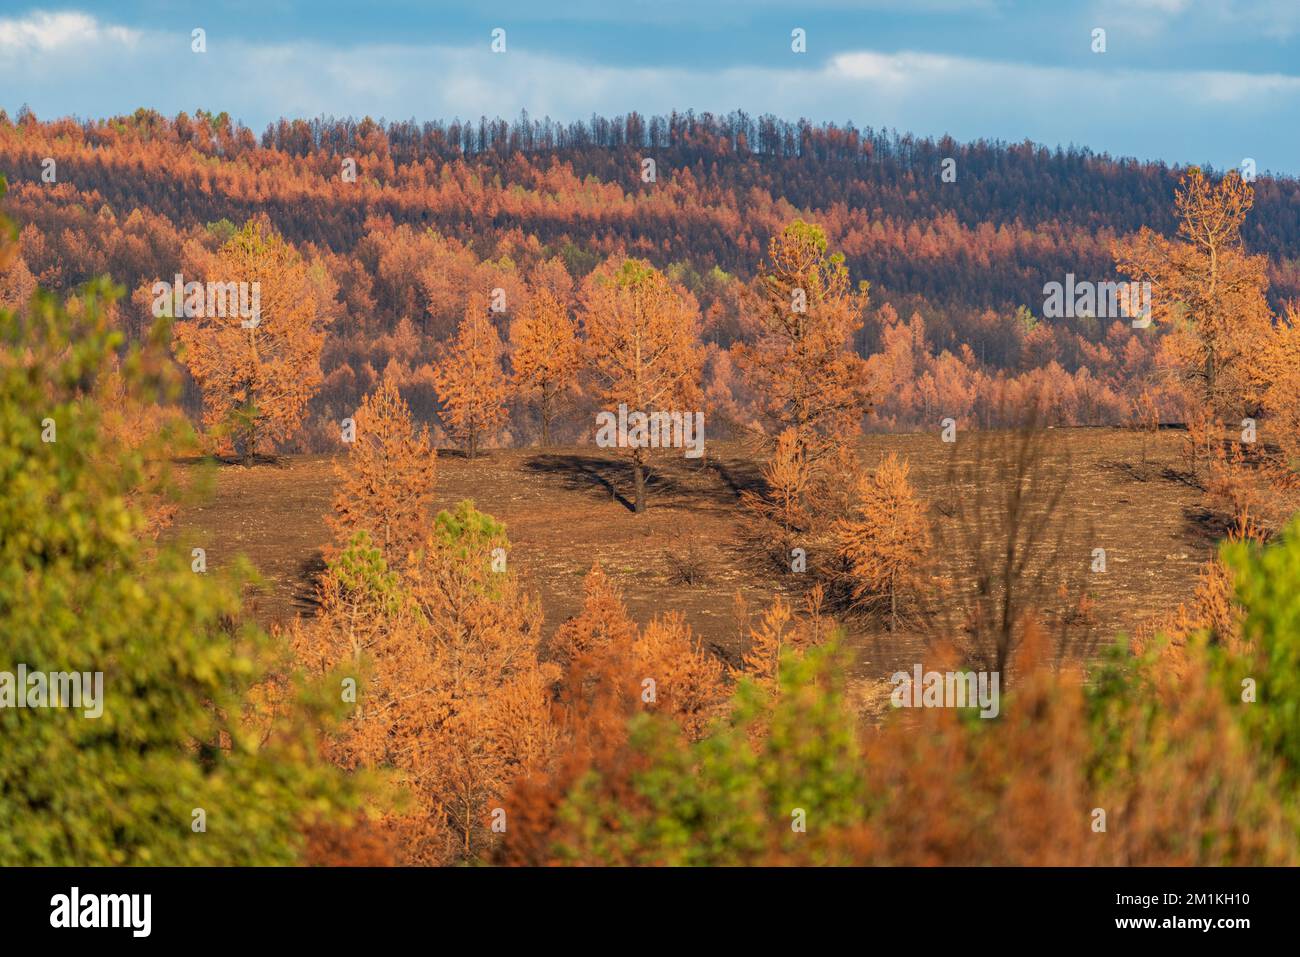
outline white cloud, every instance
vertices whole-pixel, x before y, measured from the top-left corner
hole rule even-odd
[[[103,26],[93,16],[75,11],[50,13],[41,11],[34,11],[23,18],[0,18],[0,56],[12,56],[22,53],[51,53],[84,46],[102,44],[133,46],[139,35],[137,31],[119,26]]]

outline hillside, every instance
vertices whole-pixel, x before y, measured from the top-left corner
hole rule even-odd
[[[506,524],[514,567],[542,601],[546,635],[581,610],[583,577],[597,561],[623,593],[632,617],[643,622],[667,610],[680,611],[703,643],[737,665],[750,640],[734,611],[738,592],[755,615],[779,593],[796,600],[806,584],[769,566],[743,545],[745,524],[751,520],[738,505],[738,490],[757,482],[757,464],[735,444],[721,443],[700,465],[665,457],[652,477],[652,508],[642,517],[632,515],[625,497],[630,484],[625,461],[593,447],[495,451],[473,462],[451,450],[441,452],[435,506],[448,509],[465,497]],[[1172,430],[1149,436],[1117,429],[1058,430],[1052,446],[1059,467],[1070,469],[1069,493],[1056,517],[1064,537],[1060,580],[1081,580],[1091,610],[1087,626],[1100,637],[1128,633],[1190,597],[1199,567],[1213,555],[1215,528],[1206,521],[1199,492],[1180,478],[1182,435]],[[313,615],[313,585],[331,536],[324,520],[336,488],[332,457],[308,455],[250,467],[220,465],[212,497],[183,509],[173,533],[183,544],[204,548],[214,569],[244,554],[257,566],[264,580],[250,605],[264,625],[285,624],[296,614]],[[954,494],[948,483],[954,464],[973,462],[970,442],[946,445],[930,434],[869,437],[861,450],[869,463],[892,451],[909,458],[920,494],[933,503],[932,517],[942,525]],[[851,617],[846,621],[860,676],[879,679],[916,660],[923,638],[915,620],[894,634],[876,617]],[[948,569],[963,588],[970,583],[965,552]],[[1095,547],[1107,550],[1107,572],[1089,573]],[[1054,595],[1048,614],[1060,614],[1061,596]],[[989,482],[1001,465],[988,461]]]

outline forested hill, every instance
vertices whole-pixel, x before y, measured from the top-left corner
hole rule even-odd
[[[1072,149],[921,139],[892,132],[748,117],[680,114],[647,119],[635,115],[564,125],[521,118],[468,123],[281,120],[258,137],[223,114],[166,117],[142,110],[131,116],[96,122],[39,122],[27,112],[14,121],[0,113],[0,168],[10,179],[12,212],[54,237],[67,228],[103,243],[98,219],[105,205],[120,221],[139,208],[184,230],[225,218],[237,223],[263,210],[287,237],[343,252],[355,249],[378,219],[431,227],[483,250],[516,230],[560,252],[577,272],[620,246],[657,262],[750,275],[772,230],[798,212],[821,223],[858,276],[879,290],[923,297],[933,306],[1006,309],[1040,300],[1042,283],[1067,272],[1098,277],[1110,270],[1110,241],[1145,224],[1167,233],[1175,227],[1171,199],[1179,170]],[[1273,259],[1274,295],[1280,300],[1300,293],[1300,181],[1259,176],[1256,205],[1243,233],[1249,248]],[[64,283],[84,280],[101,265],[73,248],[62,252]],[[117,262],[116,277],[130,283],[160,263]],[[42,160],[57,162],[57,189],[41,181]],[[956,182],[941,182],[942,163],[954,159]],[[343,163],[356,160],[357,182],[344,182]],[[643,159],[655,160],[655,181],[644,182]]]
[[[162,277],[202,275],[207,258],[249,219],[264,219],[314,264],[332,316],[321,365],[327,381],[314,404],[320,423],[349,414],[387,368],[400,373],[418,413],[435,414],[423,386],[465,313],[471,295],[501,288],[512,306],[497,317],[498,333],[507,340],[514,309],[539,283],[571,296],[600,261],[624,254],[648,259],[695,296],[702,316],[700,338],[710,350],[704,385],[715,403],[741,417],[749,401],[732,377],[731,347],[751,334],[744,293],[772,236],[797,217],[816,223],[846,258],[853,282],[870,282],[870,307],[853,345],[863,355],[879,355],[880,377],[893,383],[872,421],[883,428],[925,422],[938,397],[952,409],[984,409],[1005,378],[1043,383],[1057,397],[1060,422],[1122,421],[1148,384],[1159,388],[1158,331],[1136,337],[1124,322],[1043,317],[1044,285],[1072,274],[1082,280],[1116,280],[1113,247],[1144,225],[1174,233],[1174,194],[1183,170],[1067,149],[984,142],[962,145],[882,131],[733,115],[630,116],[564,125],[528,119],[440,123],[282,119],[259,136],[220,113],[164,117],[151,111],[100,121],[40,120],[25,110],[13,118],[0,111],[0,173],[10,180],[4,209],[21,227],[20,258],[0,276],[0,305],[21,303],[35,283],[63,292],[104,273],[126,288],[121,321],[130,336],[151,324],[149,284]],[[1300,295],[1300,181],[1260,175],[1242,236],[1249,252],[1267,255],[1273,309]]]

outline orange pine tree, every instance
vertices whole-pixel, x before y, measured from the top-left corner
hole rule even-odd
[[[589,276],[583,291],[583,323],[587,336],[587,350],[600,401],[611,415],[622,404],[632,413],[650,415],[656,412],[681,411],[687,415],[700,401],[699,375],[704,356],[698,340],[699,310],[693,296],[674,287],[665,276],[644,260],[628,259],[608,262]],[[646,507],[645,475],[650,450],[645,444],[628,443],[634,476],[634,510],[640,514]]]
[[[620,592],[597,563],[584,580],[584,604],[581,613],[560,626],[551,644],[552,654],[565,665],[570,682],[566,699],[568,706],[599,711],[601,698],[614,705],[613,714],[630,714],[635,706],[671,716],[692,740],[701,737],[722,706],[726,690],[726,666],[714,655],[700,646],[681,613],[671,612],[656,618],[639,631],[629,616]],[[618,728],[607,728],[603,733],[617,736],[623,732]]]
[[[256,454],[290,437],[301,423],[307,405],[322,381],[320,359],[333,289],[327,277],[312,269],[292,245],[264,223],[253,220],[228,239],[209,260],[206,290],[184,295],[183,315],[177,315],[174,330],[178,354],[203,392],[205,426],[217,430],[223,447],[231,447],[249,463]],[[231,289],[246,282],[249,294],[235,293],[243,304],[257,308],[230,309]],[[155,304],[169,315],[174,294],[158,292]]]
[[[714,718],[722,712],[725,704],[726,668],[717,657],[701,647],[681,613],[671,612],[653,620],[644,628],[633,646],[633,677],[637,682],[641,702],[648,708],[670,716],[691,741],[704,736]]]
[[[755,343],[737,347],[740,365],[760,399],[761,411],[772,435],[793,428],[806,453],[814,464],[859,433],[863,416],[871,410],[867,363],[851,349],[854,334],[862,327],[861,315],[866,303],[866,283],[852,291],[842,254],[831,254],[822,228],[797,220],[769,241],[768,258],[757,279],[754,309],[760,325]]]
[[[498,559],[508,548],[503,526],[462,502],[454,512],[442,512],[412,564],[395,574],[364,533],[358,533],[331,566],[322,585],[321,612],[314,620],[294,622],[289,641],[306,670],[355,682],[355,708],[331,745],[331,758],[345,768],[383,769],[400,789],[403,799],[382,808],[385,828],[399,835],[403,864],[439,864],[476,861],[486,853],[499,832],[501,794],[528,768],[544,768],[558,740],[549,699],[559,669],[537,659],[541,622],[540,607]]]
[[[1260,358],[1261,371],[1266,382],[1262,403],[1271,420],[1268,430],[1281,449],[1284,457],[1284,466],[1294,473],[1300,471],[1300,308],[1290,303],[1284,317],[1280,319]]]
[[[1175,677],[1182,677],[1191,666],[1192,650],[1189,646],[1197,635],[1204,633],[1211,644],[1217,644],[1234,653],[1241,653],[1245,647],[1242,631],[1243,609],[1236,599],[1233,573],[1216,555],[1201,567],[1191,600],[1178,605],[1174,611],[1155,617],[1138,627],[1132,641],[1132,649],[1139,656],[1155,649],[1163,670]],[[1227,541],[1258,540],[1257,530],[1247,527],[1230,530]]]
[[[535,288],[509,329],[514,348],[513,359],[513,385],[519,394],[533,399],[536,403],[541,425],[541,442],[544,447],[550,444],[551,428],[560,398],[574,382],[580,365],[580,350],[576,327],[564,302],[548,287]]]
[[[472,459],[476,456],[483,441],[491,437],[504,423],[506,416],[507,381],[501,365],[503,346],[496,329],[490,319],[485,298],[477,294],[471,296],[455,339],[444,351],[435,373],[435,387],[442,410],[442,419],[448,432],[465,450]]]
[[[759,686],[773,692],[777,690],[780,680],[779,668],[782,656],[788,652],[800,654],[825,642],[833,627],[833,621],[824,613],[825,591],[821,584],[812,588],[802,601],[802,616],[796,613],[795,606],[778,595],[770,606],[760,614],[758,625],[748,626],[750,647],[742,657],[742,671]],[[738,611],[748,623],[748,610],[737,592]]]
[[[930,535],[925,505],[916,495],[908,479],[909,465],[891,452],[872,473],[860,475],[856,486],[853,517],[836,522],[837,554],[844,561],[852,600],[859,605],[871,605],[887,600],[891,630],[896,629],[898,620],[898,600],[900,593],[920,584],[919,569],[929,549]]]
[[[812,525],[812,472],[805,448],[800,444],[796,430],[789,427],[778,437],[772,456],[762,469],[765,489],[762,494],[745,489],[741,494],[741,505],[759,520],[751,533],[757,543],[783,566],[789,561],[791,550],[800,536],[808,533]]]
[[[9,246],[7,251],[0,251],[0,290],[0,308],[17,313],[24,311],[36,288],[37,281],[19,252],[19,247],[16,242]]]
[[[408,407],[392,377],[386,377],[376,391],[366,396],[352,420],[356,431],[344,462],[334,466],[340,483],[334,502],[334,514],[327,519],[342,541],[361,530],[368,531],[391,565],[397,566],[426,536],[437,466],[437,453],[430,443],[427,426],[415,427]]]
[[[581,613],[561,624],[551,642],[551,653],[566,666],[592,651],[608,647],[629,647],[636,638],[636,629],[629,617],[618,590],[598,562],[589,571],[583,582],[584,605]]]
[[[1228,173],[1216,187],[1197,169],[1192,167],[1182,181],[1174,199],[1179,222],[1177,237],[1169,240],[1146,227],[1126,246],[1116,243],[1113,250],[1118,270],[1133,281],[1151,283],[1151,319],[1172,328],[1166,345],[1199,399],[1215,414],[1235,418],[1259,402],[1261,389],[1260,346],[1271,334],[1271,316],[1266,297],[1268,283],[1265,257],[1247,255],[1242,248],[1240,228],[1253,203],[1254,191],[1235,171]]]

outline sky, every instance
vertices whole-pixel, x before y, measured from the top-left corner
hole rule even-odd
[[[0,105],[12,115],[25,103],[40,117],[104,118],[148,107],[170,115],[199,108],[227,112],[259,133],[277,117],[345,116],[419,120],[529,115],[567,121],[603,114],[744,111],[939,136],[1084,147],[1116,156],[1230,168],[1251,157],[1259,170],[1300,175],[1300,0],[724,0],[478,0],[472,3],[266,0],[113,0],[37,4],[0,0]],[[192,51],[192,30],[205,30],[206,53]],[[806,53],[791,50],[794,29],[805,31]],[[492,50],[495,29],[504,30],[505,52]],[[1105,30],[1105,52],[1094,52],[1097,29]]]

